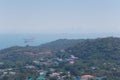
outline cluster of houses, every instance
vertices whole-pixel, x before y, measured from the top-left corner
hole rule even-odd
[[[76,57],[73,55],[72,55],[68,58],[64,58],[66,59],[59,58],[47,59],[48,58],[44,59],[42,58],[39,60],[33,60],[33,63],[37,65],[60,65],[58,64],[65,62],[63,63],[74,64],[77,59],[78,61],[78,57]],[[34,68],[36,66],[30,65],[28,66],[24,66],[27,68]]]
[[[56,57],[58,58],[48,59],[42,58],[39,60],[34,60],[33,63],[37,65],[51,65],[55,64],[58,65],[63,62],[71,65],[75,63],[75,61],[79,59],[80,58],[73,56],[75,55],[69,55],[71,56],[66,58],[62,59],[64,58],[60,58]],[[49,74],[47,74],[48,72],[48,70],[37,70],[37,71],[39,74],[40,75],[38,79],[37,77],[37,80],[45,80],[46,77],[45,76],[46,74],[50,76],[48,77],[56,77],[57,79],[58,80],[64,80],[65,77],[70,76],[71,76],[70,72],[66,72],[68,73],[66,75],[65,72],[55,72],[57,71],[53,68],[50,68],[49,70]],[[74,80],[106,80],[106,77],[97,77],[90,75],[83,75],[79,77],[74,77]],[[30,69],[35,69],[35,66],[33,65],[28,65],[26,66],[25,67],[25,68]],[[44,52],[40,53],[41,54],[52,54],[49,52],[42,53]],[[93,69],[93,70],[97,68],[98,67],[92,66],[91,69]]]
[[[91,75],[83,75],[79,77],[74,77],[75,78],[69,79],[69,80],[107,80],[107,77],[105,76],[104,77],[96,77]],[[56,77],[56,79],[55,80],[65,80],[65,78],[67,76],[67,77],[70,77],[71,76],[69,72],[68,73],[67,75],[61,76],[62,73],[61,71],[60,73],[54,72],[54,73],[50,74],[50,77]],[[43,74],[39,76],[35,80],[50,80],[46,77]],[[32,77],[28,78],[28,80],[33,80],[33,78]],[[68,80],[68,79],[67,79]]]
[[[16,75],[16,74],[15,70],[14,72],[12,68],[9,68],[5,69],[0,69],[0,74],[1,76],[12,75]]]
[[[61,63],[66,63],[72,65],[80,58],[73,56],[75,55],[71,55],[68,57],[64,58],[60,58],[58,57],[50,59],[44,58],[42,58],[38,60],[33,60],[33,63],[35,64],[30,65],[28,64],[23,67],[26,69],[31,69],[29,70],[35,69],[36,71],[40,76],[37,77],[36,80],[47,80],[45,79],[50,80],[46,78],[49,76],[50,77],[56,77],[57,79],[58,80],[64,80],[66,76],[67,77],[71,77],[71,73],[69,72],[61,72],[57,71],[53,68],[50,68],[46,70],[42,69],[41,70],[37,69],[35,65],[40,65],[38,66],[44,65],[48,65],[46,66],[53,65],[59,65]],[[79,77],[74,77],[74,79],[72,80],[106,80],[106,77],[97,77],[90,75],[83,75]],[[0,75],[4,76],[7,75],[13,75],[13,76],[17,74],[17,72],[13,72],[15,71],[11,68],[7,68],[9,69],[0,69]],[[24,54],[30,55],[32,56],[36,56],[46,54],[53,54],[49,51],[47,52],[40,52],[39,54],[35,54],[31,52],[25,52]],[[90,68],[93,69],[93,70],[97,68],[93,66]],[[31,76],[30,78],[27,79],[29,80],[33,80]],[[1,63],[0,61],[0,65],[3,65],[2,61]],[[63,52],[65,51],[60,51]]]
[[[101,77],[97,77],[90,75],[83,75],[80,77],[75,77],[75,79],[73,80],[107,80],[107,77],[105,76]]]

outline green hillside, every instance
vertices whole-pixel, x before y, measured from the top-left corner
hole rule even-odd
[[[120,57],[120,38],[110,37],[105,38],[91,39],[85,40],[85,41],[81,43],[76,45],[76,46],[68,48],[67,50],[66,48],[66,52],[70,54],[73,54],[81,59],[79,60],[78,64],[76,64],[77,70],[76,69],[75,67],[76,72],[78,71],[76,70],[82,71],[83,69],[82,67],[84,66],[84,72],[85,71],[84,73],[92,74],[100,76],[101,75],[106,75],[110,77],[110,79],[108,80],[118,80],[120,75],[119,76],[120,72],[120,61],[119,63]],[[96,68],[96,70],[93,70],[89,68],[92,67]],[[79,67],[77,65],[80,64]],[[80,74],[82,72],[79,72],[79,73]]]
[[[24,79],[27,77],[33,76],[34,79],[35,77],[39,76],[39,75],[38,71],[42,70],[43,71],[48,71],[48,73],[46,75],[47,78],[52,80],[54,78],[47,75],[50,74],[51,74],[51,69],[60,72],[64,73],[64,75],[67,75],[67,72],[70,72],[72,76],[70,80],[72,80],[72,77],[80,76],[83,75],[87,74],[99,77],[103,77],[106,76],[108,80],[119,80],[120,78],[120,61],[119,63],[120,57],[120,38],[112,37],[108,37],[106,38],[88,39],[84,40],[82,39],[76,40],[62,39],[47,43],[40,46],[30,46],[28,45],[24,47],[16,46],[0,50],[0,69],[7,70],[5,69],[11,68],[17,73],[16,76],[11,78],[9,75],[5,76],[0,78],[0,80],[4,80],[4,77],[9,79],[5,79],[7,80],[19,80]],[[36,68],[34,69],[26,69],[25,66],[33,66]],[[71,55],[73,55],[78,58],[75,60],[71,58]],[[70,61],[72,61],[74,62],[70,64]],[[23,78],[19,78],[22,77],[23,75]]]

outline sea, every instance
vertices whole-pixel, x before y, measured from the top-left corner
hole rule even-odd
[[[0,34],[0,49],[8,48],[14,46],[24,46],[28,45],[33,46],[38,46],[45,43],[53,41],[59,39],[71,39],[69,38],[73,39],[71,38],[75,39],[79,38],[76,36],[72,37],[72,35],[60,34]],[[30,39],[34,39],[31,41],[29,41],[27,42],[25,41]]]
[[[86,39],[91,38],[104,37],[111,36],[113,35],[109,35],[97,34],[69,34],[63,33],[61,34],[0,34],[0,50],[3,49],[8,48],[14,46],[24,46],[28,45],[33,46],[38,46],[45,43],[53,41],[59,39]],[[33,39],[33,41],[31,42],[25,42],[25,40],[30,40],[28,39]]]

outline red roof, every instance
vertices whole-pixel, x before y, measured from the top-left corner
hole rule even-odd
[[[84,75],[80,77],[83,79],[96,78],[94,76],[90,75]]]

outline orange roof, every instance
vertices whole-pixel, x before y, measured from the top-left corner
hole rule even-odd
[[[84,75],[80,77],[83,79],[94,78],[96,77],[89,75]]]

